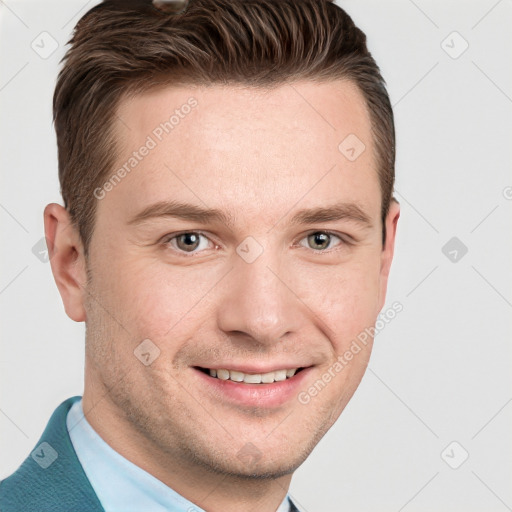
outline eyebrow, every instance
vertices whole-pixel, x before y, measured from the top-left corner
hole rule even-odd
[[[145,208],[128,221],[128,225],[136,225],[152,219],[170,217],[206,224],[222,223],[232,229],[234,222],[234,215],[215,208],[205,208],[201,206],[175,201],[160,201]],[[372,228],[373,224],[369,215],[360,207],[354,203],[339,202],[328,206],[303,209],[295,213],[290,222],[291,225],[310,224],[342,220],[348,220],[357,223],[366,228]]]

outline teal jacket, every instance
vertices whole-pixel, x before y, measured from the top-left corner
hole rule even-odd
[[[67,414],[73,403],[82,397],[74,396],[61,403],[53,413],[41,437],[31,453],[14,474],[0,482],[0,512],[105,512],[91,485],[78,459],[69,436],[66,423]]]

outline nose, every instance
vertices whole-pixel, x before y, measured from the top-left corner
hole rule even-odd
[[[264,251],[256,260],[250,263],[237,255],[233,258],[234,267],[229,273],[222,289],[222,295],[219,299],[217,312],[218,318],[218,327],[230,337],[236,337],[241,340],[245,338],[261,345],[269,345],[277,343],[286,335],[298,332],[305,320],[307,307],[298,297],[290,278],[291,269],[286,270],[283,262],[279,260],[279,256],[271,255],[269,251]]]

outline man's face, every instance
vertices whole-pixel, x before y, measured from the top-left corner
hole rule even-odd
[[[137,433],[164,458],[232,474],[274,476],[291,472],[302,462],[345,407],[360,382],[370,356],[371,340],[337,372],[332,367],[364,329],[373,326],[384,302],[398,208],[395,203],[388,217],[388,249],[382,249],[381,198],[369,118],[361,94],[351,83],[338,81],[324,84],[304,82],[267,91],[236,87],[164,88],[121,102],[116,127],[121,149],[115,170],[120,168],[138,151],[137,164],[99,200],[89,259],[91,280],[84,295],[87,329],[86,396],[92,404],[103,398],[104,420],[115,424],[120,433]],[[187,219],[166,215],[136,217],[150,206],[171,201],[223,212],[230,221],[199,216]],[[346,215],[334,220],[326,218],[291,221],[300,210],[332,207],[344,202]],[[351,133],[367,147],[354,161],[350,147],[342,152],[337,147]],[[178,109],[183,114],[168,133],[157,128]],[[314,397],[307,391],[329,371],[332,378]],[[182,108],[192,96],[198,102],[191,108]],[[368,219],[357,218],[358,207]]]

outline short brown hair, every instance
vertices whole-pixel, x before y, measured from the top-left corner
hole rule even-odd
[[[386,236],[385,222],[393,192],[395,156],[395,137],[393,112],[380,70],[367,48],[365,35],[353,22],[349,15],[330,0],[190,0],[186,9],[180,13],[168,14],[155,7],[150,0],[106,0],[88,11],[77,23],[57,81],[53,102],[53,114],[58,146],[59,177],[64,204],[80,234],[86,257],[93,230],[97,199],[92,192],[112,173],[117,155],[113,126],[120,100],[163,84],[241,84],[264,88],[306,79],[321,81],[348,79],[357,84],[365,99],[371,120],[382,198],[383,244]]]

